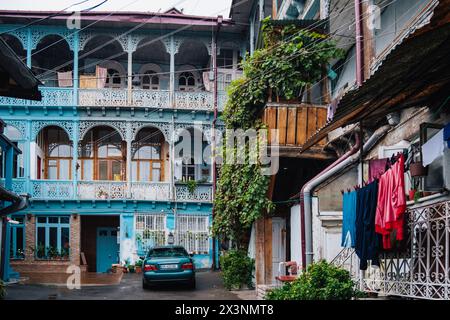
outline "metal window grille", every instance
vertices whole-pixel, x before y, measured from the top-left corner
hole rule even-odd
[[[209,216],[193,215],[178,215],[176,223],[175,244],[184,246],[186,250],[190,253],[199,254],[207,254],[209,251],[209,233],[208,229],[209,223]]]
[[[140,255],[147,253],[150,248],[154,246],[165,245],[166,243],[166,216],[163,214],[147,214],[135,214],[135,230],[136,238],[137,250]]]

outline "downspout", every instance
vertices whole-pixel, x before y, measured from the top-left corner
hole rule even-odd
[[[218,16],[216,24],[217,29],[214,35],[213,44],[213,61],[214,83],[214,90],[213,94],[214,98],[214,113],[212,127],[212,151],[213,149],[212,166],[213,181],[212,190],[212,200],[214,201],[216,190],[216,179],[217,181],[216,172],[216,158],[215,160],[216,144],[215,138],[216,136],[215,131],[218,113],[218,89],[217,91],[218,83],[217,78],[218,74],[217,67],[217,41],[219,33],[223,20],[222,16]],[[216,250],[217,252],[216,243],[216,239],[212,237],[212,269],[215,270],[217,269],[216,260]],[[212,220],[214,220],[214,204],[213,202],[212,213]]]
[[[349,151],[309,181],[302,187],[300,195],[301,232],[302,250],[302,265],[305,269],[313,260],[312,226],[312,196],[315,188],[337,173],[343,170],[347,167],[358,161],[360,154],[368,151],[384,136],[391,127],[389,125],[385,125],[374,132],[374,133],[363,146],[361,150],[360,149],[362,142],[358,135],[356,135],[356,143]]]
[[[355,20],[356,54],[356,79],[358,87],[362,86],[363,78],[363,42],[362,27],[361,4],[361,0],[354,0],[355,12]]]

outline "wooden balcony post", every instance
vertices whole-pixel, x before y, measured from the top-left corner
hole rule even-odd
[[[130,105],[132,104],[132,54],[133,52],[131,35],[129,34],[127,38],[128,44],[127,53],[128,51],[127,70],[127,97],[127,104]]]

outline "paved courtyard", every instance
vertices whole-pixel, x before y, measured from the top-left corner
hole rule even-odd
[[[106,300],[110,299],[119,300],[175,300],[180,299],[194,300],[199,299],[214,300],[218,299],[231,300],[239,300],[239,295],[229,291],[223,287],[219,272],[204,271],[197,273],[197,288],[193,290],[176,286],[152,289],[153,290],[142,290],[141,275],[137,274],[124,274],[120,283],[116,285],[96,286],[83,286],[78,290],[70,290],[63,286],[59,286],[28,284],[13,284],[8,286],[6,299],[15,300],[23,299],[38,300],[53,300],[57,299],[64,300],[78,300],[82,299],[93,300]]]

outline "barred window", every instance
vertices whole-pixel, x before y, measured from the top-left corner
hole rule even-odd
[[[154,246],[166,245],[166,219],[165,215],[161,214],[147,214],[135,214],[135,227],[137,250],[139,255],[144,255]]]
[[[176,223],[176,233],[175,240],[176,244],[184,246],[186,250],[190,253],[199,254],[207,254],[209,251],[209,234],[208,230],[209,222],[209,216],[191,215],[178,215]]]

